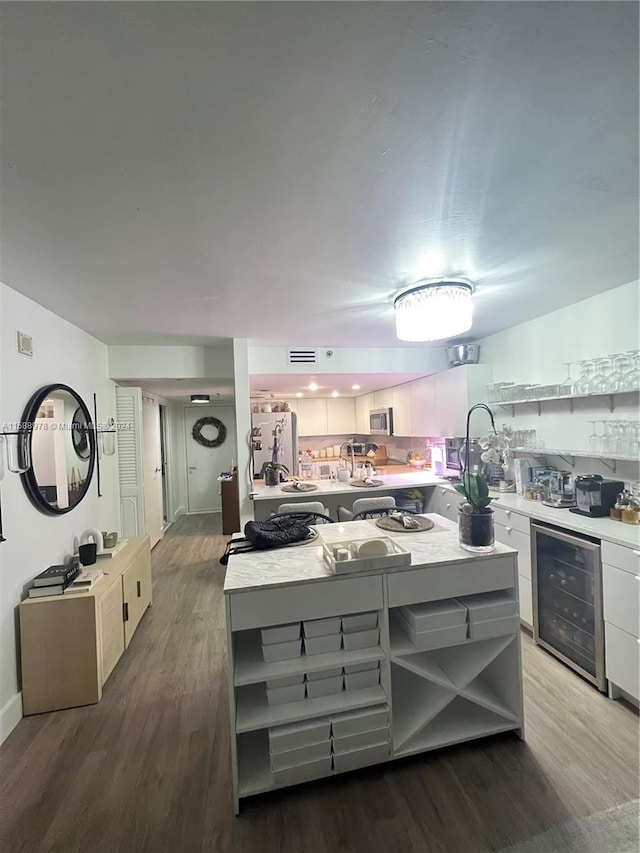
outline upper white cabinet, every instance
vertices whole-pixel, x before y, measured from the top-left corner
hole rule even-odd
[[[298,400],[298,421],[297,426],[299,435],[328,435],[328,427],[327,402],[325,398],[306,398]]]
[[[297,401],[297,409],[298,421],[297,426],[299,435],[328,435],[350,433],[356,433],[355,403],[354,398],[302,398]]]
[[[418,379],[411,383],[411,397],[412,415],[413,435],[420,436],[434,436],[438,434],[438,430],[436,414],[435,376],[431,375]]]
[[[486,402],[486,386],[491,378],[491,368],[485,365],[463,365],[434,375],[435,381],[436,413],[437,434],[444,436],[464,436],[466,432],[466,419],[469,408],[477,403]]]
[[[374,394],[370,393],[356,398],[355,405],[356,430],[358,434],[370,435],[370,425],[369,416],[370,410],[375,408]]]
[[[374,399],[374,409],[391,408],[393,405],[393,388],[389,387],[378,391],[375,391],[373,395]]]
[[[393,425],[393,431],[395,436],[412,436],[414,433],[414,428],[412,412],[412,382],[392,387]]]
[[[331,435],[334,434],[353,433],[357,432],[356,425],[355,403],[354,398],[332,398],[326,400],[327,408],[327,434]]]

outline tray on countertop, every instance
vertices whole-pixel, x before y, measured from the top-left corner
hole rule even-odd
[[[327,566],[336,574],[340,575],[355,572],[378,571],[383,568],[411,565],[411,553],[396,542],[388,537],[373,535],[371,539],[384,541],[387,547],[387,553],[373,556],[358,557],[357,552],[358,547],[372,540],[368,539],[349,540],[347,539],[330,543],[323,542],[323,558]],[[350,554],[349,558],[345,560],[337,560],[334,555],[337,549],[344,549]]]
[[[301,483],[297,484],[290,484],[281,486],[281,490],[285,492],[292,493],[300,493],[300,494],[317,490],[318,486],[313,484],[305,483]]]
[[[403,526],[402,522],[390,516],[383,516],[375,520],[375,525],[380,529],[398,533],[414,533],[425,532],[434,528],[435,524],[431,519],[411,514],[409,516],[418,523],[418,527],[406,528]]]
[[[352,479],[349,481],[349,485],[357,487],[370,488],[384,485],[384,481],[375,479],[368,483],[358,479]]]

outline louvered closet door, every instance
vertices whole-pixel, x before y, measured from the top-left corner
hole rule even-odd
[[[119,468],[121,525],[123,537],[141,536],[145,534],[145,519],[143,485],[142,414],[142,393],[139,387],[116,387],[116,402],[118,426],[117,441]]]

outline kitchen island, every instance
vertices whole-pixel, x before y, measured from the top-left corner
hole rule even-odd
[[[501,543],[492,554],[472,554],[460,548],[455,524],[433,513],[434,529],[422,533],[388,533],[377,528],[373,520],[321,526],[321,538],[299,547],[234,555],[229,560],[224,587],[226,610],[233,780],[236,813],[240,798],[510,730],[523,734],[522,688],[517,603],[517,553]],[[384,535],[410,553],[408,565],[388,566],[384,557],[373,571],[337,575],[323,558],[322,540],[330,551],[334,542],[374,540]]]

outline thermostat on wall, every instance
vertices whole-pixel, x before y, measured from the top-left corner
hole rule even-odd
[[[32,357],[33,355],[33,340],[31,336],[19,331],[17,333],[17,342],[18,352],[27,356]]]

